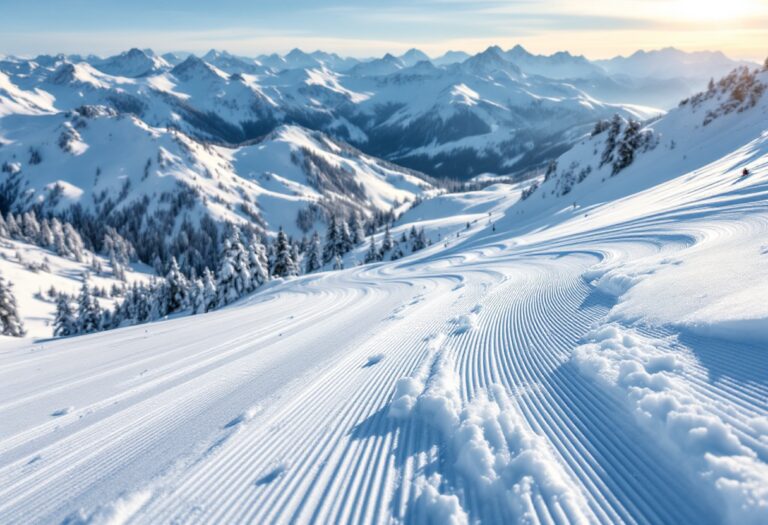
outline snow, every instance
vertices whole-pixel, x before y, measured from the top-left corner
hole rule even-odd
[[[0,513],[3,522],[109,521],[139,523],[193,522],[392,523],[765,523],[768,510],[768,368],[765,297],[768,212],[768,95],[752,108],[723,115],[704,126],[705,113],[723,101],[711,100],[701,107],[682,106],[648,125],[659,142],[617,173],[599,163],[606,134],[583,139],[560,158],[550,177],[513,185],[498,183],[476,192],[437,195],[408,210],[392,228],[393,236],[423,226],[432,246],[401,259],[277,281],[234,304],[213,312],[67,339],[5,338],[0,342]],[[332,142],[296,127],[285,127],[258,143],[196,151],[195,158],[226,172],[234,164],[241,179],[266,167],[277,176],[252,190],[262,199],[305,185],[305,176],[284,159],[293,151],[310,148],[333,166],[349,166],[382,201],[413,186],[405,173],[403,179]],[[590,170],[563,195],[565,179],[589,166]],[[81,132],[89,149],[69,162],[93,155],[95,138]],[[168,140],[169,165],[186,158]]]
[[[109,292],[114,284],[122,286],[123,282],[113,278],[108,258],[88,252],[83,263],[59,256],[51,251],[23,242],[2,238],[0,242],[0,275],[12,282],[19,312],[28,336],[33,337],[48,338],[52,336],[57,297],[48,297],[47,292],[52,286],[57,291],[76,296],[81,288],[83,275],[88,274],[90,285],[105,289]],[[127,282],[146,282],[153,273],[146,265],[134,264],[132,268],[127,268],[125,272]],[[102,274],[96,274],[92,271],[90,261],[94,256],[100,262],[104,270]],[[31,270],[27,264],[46,262],[49,270]],[[114,305],[114,300],[100,298],[99,302],[105,307]]]
[[[587,343],[575,349],[573,358],[578,367],[586,374],[619,391],[644,424],[648,424],[653,432],[659,432],[667,438],[678,456],[699,474],[704,489],[712,492],[726,506],[726,520],[735,523],[761,523],[768,512],[768,466],[759,459],[762,447],[751,448],[748,444],[761,437],[762,431],[732,422],[728,415],[722,415],[722,408],[703,399],[695,357],[683,352],[672,352],[668,341],[652,339],[616,325],[607,325],[587,335]]]

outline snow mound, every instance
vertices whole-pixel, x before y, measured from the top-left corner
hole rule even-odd
[[[572,360],[583,373],[621,395],[637,415],[639,420],[664,437],[682,460],[698,473],[701,483],[722,501],[726,509],[726,518],[733,523],[763,523],[768,509],[768,466],[761,457],[760,452],[748,444],[765,431],[760,419],[747,435],[721,416],[717,403],[702,397],[695,388],[695,358],[691,355],[670,350],[668,341],[650,339],[615,323],[593,330],[586,338],[587,342],[574,350]]]
[[[418,473],[415,484],[421,492],[418,503],[426,508],[425,512],[442,523],[467,523],[465,493],[457,491],[441,480],[461,477],[464,487],[471,487],[473,494],[486,501],[503,502],[506,514],[516,516],[516,522],[524,523],[536,516],[533,501],[541,497],[548,505],[559,506],[570,523],[587,523],[584,498],[544,438],[533,431],[525,420],[517,404],[504,387],[497,385],[481,391],[472,400],[466,401],[461,398],[461,383],[450,351],[444,348],[433,361],[430,374],[425,383],[420,378],[410,383],[409,398],[414,395],[419,386],[424,385],[417,397],[411,415],[417,421],[435,428],[439,433],[439,463],[442,468],[448,469],[445,476],[438,474],[428,477]]]

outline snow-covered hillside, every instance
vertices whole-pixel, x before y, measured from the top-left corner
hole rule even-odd
[[[428,194],[432,186],[417,174],[368,156],[318,133],[296,126],[281,127],[259,141],[233,147],[204,144],[172,129],[153,128],[131,115],[122,115],[104,106],[81,106],[74,111],[46,116],[10,116],[3,120],[6,130],[1,139],[0,161],[7,169],[6,177],[17,176],[22,182],[13,205],[23,208],[33,203],[42,204],[45,211],[62,212],[76,203],[96,213],[109,204],[109,215],[141,205],[143,211],[151,215],[186,193],[186,202],[176,204],[176,220],[184,220],[179,208],[189,217],[206,211],[218,219],[238,223],[255,220],[274,232],[280,225],[289,231],[299,231],[296,221],[298,211],[310,204],[356,209],[366,215],[375,210],[385,211]]]
[[[90,287],[96,289],[100,295],[97,299],[102,308],[111,308],[116,302],[121,300],[123,288],[134,282],[147,282],[152,272],[150,268],[138,264],[123,270],[122,278],[117,278],[108,258],[90,253],[85,253],[82,261],[60,256],[49,250],[24,242],[3,238],[0,241],[0,276],[13,283],[13,293],[17,302],[17,306],[27,337],[47,339],[53,335],[53,324],[56,308],[57,296],[62,293],[76,298],[86,275]]]
[[[159,256],[165,263],[170,256],[165,247],[172,243],[190,245],[202,255],[201,263],[215,268],[217,225],[230,222],[272,237],[281,226],[287,233],[300,237],[315,230],[323,232],[330,214],[345,218],[354,212],[365,218],[381,212],[401,212],[417,200],[439,191],[418,173],[366,155],[323,134],[295,126],[282,126],[259,140],[232,146],[205,144],[171,128],[153,128],[132,114],[121,114],[106,106],[81,106],[72,111],[45,115],[10,115],[0,120],[0,160],[4,206],[19,210],[35,207],[39,214],[73,215],[95,232],[91,241],[99,249],[103,226],[109,225],[134,244],[142,261],[151,264]]]
[[[3,340],[0,349],[0,522],[15,523],[631,523],[764,524],[768,515],[768,291],[768,72],[737,74],[645,126],[621,118],[595,126],[594,132],[558,159],[534,190],[497,183],[477,193],[442,195],[407,211],[394,228],[426,227],[433,245],[403,258],[272,283],[247,298],[211,313],[56,341]],[[227,162],[247,164],[259,149],[229,151]],[[269,140],[279,145],[299,130],[287,128]],[[299,180],[290,174],[280,185]]]

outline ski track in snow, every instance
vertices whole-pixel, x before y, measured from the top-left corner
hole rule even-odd
[[[482,234],[444,250],[432,249],[416,258],[297,279],[215,313],[72,339],[4,347],[0,352],[0,522],[11,523],[89,522],[94,523],[346,523],[350,522],[457,523],[717,523],[726,517],[757,523],[764,514],[762,478],[738,478],[739,461],[751,461],[758,477],[768,457],[768,359],[757,345],[710,339],[672,327],[634,326],[610,315],[618,300],[648,274],[642,269],[626,269],[627,262],[655,254],[673,266],[677,254],[713,238],[766,232],[766,204],[757,193],[722,203],[716,218],[708,200],[618,223],[568,230],[534,243],[511,244]],[[696,400],[695,416],[723,432],[722,442],[706,441],[701,450],[690,450],[679,427],[670,426],[667,411],[648,409],[659,395]],[[748,212],[761,219],[734,225],[727,218]],[[627,367],[641,374],[626,382]],[[733,446],[724,457],[718,443]],[[722,478],[709,474],[717,466]],[[638,344],[651,349],[637,354]]]

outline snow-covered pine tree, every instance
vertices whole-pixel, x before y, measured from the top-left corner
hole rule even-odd
[[[54,322],[54,328],[53,335],[57,337],[64,337],[74,335],[77,333],[77,321],[70,305],[69,298],[63,294],[59,294],[57,298],[56,307],[56,312]]]
[[[298,244],[294,242],[291,242],[291,253],[295,268],[296,268],[296,273],[298,276],[301,272],[302,265],[302,261],[303,257]]]
[[[123,237],[112,227],[106,227],[102,242],[102,253],[109,255],[110,257],[114,256],[118,263],[124,266],[137,259],[136,251],[133,245]],[[180,253],[184,250],[180,250],[176,253]]]
[[[40,234],[40,225],[34,211],[27,211],[22,216],[22,234],[28,242],[36,244],[39,240]]]
[[[54,242],[54,238],[53,233],[50,227],[50,223],[47,219],[43,219],[40,224],[40,228],[39,243],[40,246],[48,249],[52,249],[55,247]]]
[[[217,303],[217,292],[215,279],[210,269],[206,267],[202,274],[203,290],[203,295],[202,300],[203,310],[197,312],[200,313],[207,312],[215,308]]]
[[[357,211],[354,211],[351,215],[349,221],[349,229],[353,245],[357,245],[365,241],[365,233]]]
[[[253,290],[269,281],[269,264],[267,256],[267,249],[255,235],[249,246],[248,255],[248,262],[251,279],[250,290]]]
[[[391,250],[393,245],[393,242],[390,230],[389,224],[386,224],[384,236],[381,249],[382,255]]]
[[[427,245],[427,241],[425,233],[422,227],[411,239],[411,251],[415,252],[425,248]]]
[[[295,276],[299,273],[291,252],[291,247],[287,237],[280,227],[275,243],[275,261],[272,273],[276,276],[281,277],[286,277]]]
[[[173,312],[185,309],[189,307],[188,298],[189,300],[189,284],[186,278],[179,268],[176,258],[172,256],[169,270],[166,276],[167,291],[168,297],[168,311]]]
[[[611,121],[605,144],[605,148],[602,154],[601,159],[600,167],[606,164],[613,162],[614,158],[614,150],[616,146],[617,140],[623,124],[623,119],[617,114],[615,114]]]
[[[218,305],[226,305],[238,299],[250,290],[251,282],[251,277],[249,269],[248,256],[240,240],[240,235],[238,229],[234,228],[224,243],[224,251],[222,255],[217,281]]]
[[[121,281],[126,281],[125,271],[121,263],[119,263],[113,250],[110,253],[110,265],[112,270],[113,276],[117,279]]]
[[[84,258],[84,244],[80,236],[70,223],[66,222],[63,225],[63,229],[64,239],[68,255],[78,262],[82,262]]]
[[[338,240],[337,255],[343,255],[349,252],[354,246],[353,239],[348,226],[343,220],[338,222],[339,231]]]
[[[84,277],[78,299],[77,322],[77,332],[83,334],[91,333],[98,331],[101,317],[99,302],[92,296],[89,286],[87,278]]]
[[[326,263],[333,261],[335,257],[338,253],[338,249],[340,244],[340,233],[335,215],[331,215],[330,222],[328,226],[323,253],[324,258],[323,262]]]
[[[319,234],[315,231],[311,239],[306,257],[305,268],[305,273],[312,273],[322,268],[323,262],[322,246],[321,246]]]
[[[149,319],[154,321],[162,318],[171,313],[169,306],[170,295],[169,291],[169,287],[167,283],[163,278],[158,281],[153,279],[153,280],[150,284],[150,310]]]
[[[380,260],[380,252],[376,244],[375,238],[373,234],[370,234],[369,246],[365,256],[364,262],[369,263],[376,262]]]
[[[18,312],[16,300],[12,288],[12,283],[0,277],[0,322],[2,330],[0,334],[15,337],[23,337],[25,334],[25,330]]]
[[[8,232],[8,238],[18,239],[21,234],[21,230],[15,217],[13,213],[8,212],[6,219],[6,225]]]
[[[99,324],[99,331],[109,330],[113,328],[113,321],[112,314],[111,310],[107,309],[103,309],[101,312]]]
[[[393,261],[397,260],[403,257],[404,255],[401,245],[398,241],[394,241],[391,255],[390,256],[390,260]]]
[[[202,279],[198,278],[191,280],[189,297],[189,301],[192,315],[204,312],[204,287]]]
[[[334,259],[334,263],[333,268],[335,270],[340,270],[344,269],[344,266],[342,258],[340,255],[336,255]]]
[[[624,134],[618,145],[617,157],[613,164],[612,175],[615,175],[630,165],[634,160],[635,153],[640,146],[642,141],[642,137],[640,133],[641,129],[641,124],[634,119],[630,119],[625,127]]]

